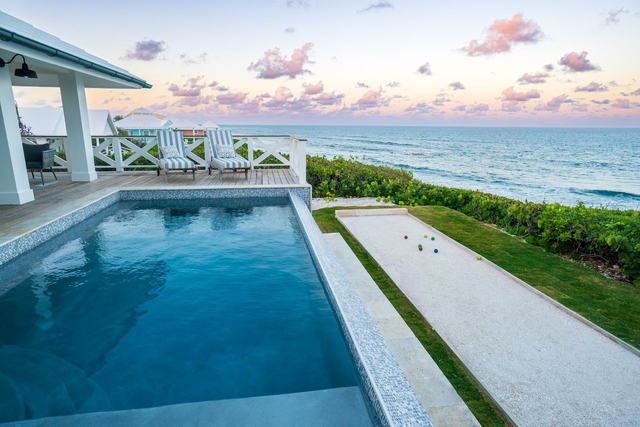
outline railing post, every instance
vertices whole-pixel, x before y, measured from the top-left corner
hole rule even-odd
[[[306,184],[306,140],[297,140],[297,147],[296,151],[298,164],[298,171],[297,171],[299,179],[299,184]]]
[[[251,166],[251,170],[254,170],[254,157],[253,142],[251,137],[247,137],[248,161],[249,160]]]
[[[123,160],[121,148],[120,139],[119,137],[113,137],[112,140],[112,147],[114,155],[116,171],[118,172],[122,172],[124,170],[123,165]]]

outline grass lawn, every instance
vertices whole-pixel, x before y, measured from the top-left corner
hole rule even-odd
[[[636,347],[640,348],[640,289],[606,278],[595,272],[554,255],[448,208],[433,206],[407,208],[411,214],[476,252],[606,330]],[[335,218],[335,208],[325,208],[312,213],[323,233],[340,232],[362,264],[423,345],[476,417],[483,426],[505,425],[505,421],[487,397],[473,381],[461,363],[418,311],[377,264]]]
[[[421,314],[387,275],[358,243],[335,218],[335,208],[325,208],[313,212],[313,216],[320,229],[324,233],[340,233],[367,271],[419,340],[481,424],[485,426],[503,426],[507,424],[498,411],[491,402],[489,397],[484,394],[468,374],[465,367],[431,327]]]

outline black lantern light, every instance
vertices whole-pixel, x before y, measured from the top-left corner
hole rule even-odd
[[[9,61],[5,63],[5,61],[0,57],[0,68],[4,67],[5,65],[10,63],[18,56],[22,57],[23,63],[21,68],[15,70],[14,76],[18,77],[31,78],[36,79],[38,74],[34,71],[29,69],[28,65],[26,64],[26,60],[24,56],[20,54],[15,54]]]

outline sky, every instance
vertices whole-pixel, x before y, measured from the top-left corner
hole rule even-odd
[[[108,109],[114,117],[140,107],[201,123],[208,120],[221,124],[272,124],[584,127],[640,127],[640,2],[636,0],[474,1],[386,0],[251,0],[220,1],[184,0],[179,2],[153,1],[34,0],[1,5],[3,11],[130,72],[152,84],[153,89],[127,90],[87,89],[89,109]],[[15,88],[13,92],[20,107],[60,106],[59,89]]]

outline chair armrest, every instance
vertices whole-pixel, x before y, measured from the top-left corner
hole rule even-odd
[[[42,153],[42,168],[44,169],[51,168],[54,166],[54,162],[55,150],[44,150]]]

